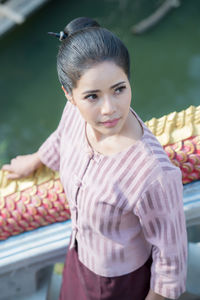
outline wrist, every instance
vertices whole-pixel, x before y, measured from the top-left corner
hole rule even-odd
[[[165,300],[165,297],[161,296],[161,295],[156,293],[152,290],[150,289],[148,294],[146,298],[144,299],[147,300]]]
[[[41,161],[39,156],[39,152],[38,151],[32,154],[34,159],[34,167],[37,168],[41,166],[42,165],[42,161]]]

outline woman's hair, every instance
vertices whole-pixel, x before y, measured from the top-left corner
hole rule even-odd
[[[108,61],[114,62],[117,65],[123,69],[128,78],[130,78],[130,60],[128,50],[119,38],[111,32],[104,28],[101,28],[97,22],[89,18],[81,17],[70,22],[60,34],[61,45],[57,57],[57,68],[59,80],[69,94],[75,88],[78,81],[86,70],[101,62]]]

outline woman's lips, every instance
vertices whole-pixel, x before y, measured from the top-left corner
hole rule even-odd
[[[104,122],[101,122],[102,125],[108,128],[115,127],[120,119],[121,118],[116,118],[118,119],[108,120]]]

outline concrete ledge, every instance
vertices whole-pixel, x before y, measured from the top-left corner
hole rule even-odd
[[[200,180],[199,180],[188,184],[184,185],[183,195],[184,209],[186,219],[186,223],[187,227],[193,226],[196,225],[200,225]]]
[[[32,300],[38,299],[42,300],[46,300],[48,290],[49,282],[54,264],[57,262],[64,262],[71,234],[71,221],[65,221],[67,222],[58,223],[39,228],[33,231],[24,233],[0,242],[0,286],[1,288],[0,299],[5,300],[9,299],[21,300],[25,299]]]

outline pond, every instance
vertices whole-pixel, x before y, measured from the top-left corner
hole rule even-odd
[[[145,121],[153,117],[159,117],[170,112],[183,110],[192,105],[200,105],[200,20],[199,16],[200,6],[200,1],[195,0],[187,1],[181,1],[181,6],[175,9],[151,31],[140,36],[133,35],[130,29],[132,25],[151,14],[162,1],[132,0],[66,0],[51,1],[29,19],[21,26],[17,27],[0,40],[0,90],[1,94],[0,101],[0,164],[7,162],[15,155],[31,153],[37,150],[39,146],[56,127],[65,103],[65,98],[58,82],[56,71],[56,57],[59,41],[47,35],[47,31],[60,31],[72,19],[81,16],[88,16],[94,18],[103,26],[115,32],[124,42],[130,51],[132,63],[132,74],[131,83],[133,90],[132,106],[141,117]]]

